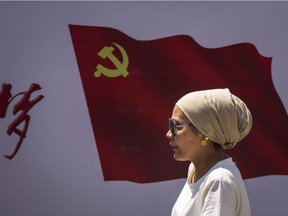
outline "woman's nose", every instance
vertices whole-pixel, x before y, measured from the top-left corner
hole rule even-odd
[[[168,130],[166,134],[166,137],[170,139],[174,138],[173,137],[173,136],[170,130]]]

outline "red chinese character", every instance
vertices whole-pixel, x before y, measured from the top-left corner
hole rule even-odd
[[[3,118],[5,117],[7,110],[8,107],[12,100],[13,100],[18,96],[22,95],[22,97],[20,101],[14,105],[13,110],[13,115],[19,114],[13,122],[8,126],[7,133],[9,136],[13,133],[14,133],[20,137],[12,154],[10,155],[3,155],[7,158],[11,160],[17,153],[19,150],[21,146],[23,140],[26,136],[26,133],[29,125],[30,117],[27,112],[37,103],[45,96],[41,95],[38,96],[32,100],[30,100],[31,94],[35,91],[39,90],[42,88],[37,84],[33,83],[30,87],[26,92],[21,92],[12,97],[11,93],[10,92],[11,88],[12,88],[10,84],[2,84],[2,87],[0,95],[0,117]],[[24,121],[24,126],[22,130],[17,128],[17,127],[23,123]]]

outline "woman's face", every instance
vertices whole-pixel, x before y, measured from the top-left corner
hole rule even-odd
[[[174,138],[170,130],[167,131],[166,137],[170,139],[170,146],[173,148],[175,160],[180,161],[193,161],[197,160],[198,157],[200,157],[202,150],[203,152],[203,147],[200,143],[203,138],[203,135],[199,132],[195,132],[191,126],[189,127],[185,127],[179,128],[177,133],[175,137]],[[177,106],[175,106],[171,117],[177,124],[177,125],[188,124],[190,123],[188,119]]]

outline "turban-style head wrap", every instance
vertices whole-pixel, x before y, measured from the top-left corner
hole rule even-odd
[[[214,142],[220,144],[223,149],[231,149],[249,133],[252,126],[252,116],[245,103],[236,96],[230,93],[229,89],[225,88],[226,89],[215,89],[191,92],[180,98],[176,104],[195,127],[204,135]]]

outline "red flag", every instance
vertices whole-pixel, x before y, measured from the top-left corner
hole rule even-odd
[[[275,89],[271,77],[271,58],[261,56],[254,45],[247,43],[242,43],[214,49],[205,48],[196,43],[190,36],[181,35],[147,41],[141,41],[133,39],[122,32],[112,28],[69,25],[71,35],[89,111],[102,169],[105,180],[125,180],[142,183],[162,181],[186,177],[187,165],[174,160],[172,151],[165,136],[168,129],[168,119],[171,114],[174,104],[180,97],[189,92],[204,89],[228,87],[233,93],[245,101],[253,115],[253,127],[249,135],[232,150],[226,153],[233,157],[241,171],[244,178],[251,178],[259,176],[278,174],[288,175],[287,152],[287,141],[285,137],[288,132],[288,121],[287,114]]]

